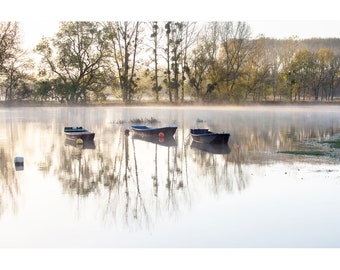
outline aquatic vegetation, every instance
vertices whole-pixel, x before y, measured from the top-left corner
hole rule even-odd
[[[325,144],[329,144],[331,148],[340,148],[340,138],[336,139],[323,141],[321,143]]]
[[[291,151],[280,151],[277,153],[287,154],[300,155],[317,156],[324,156],[328,155],[328,152],[326,151],[307,150],[293,150]]]
[[[156,118],[152,117],[148,118],[139,118],[131,119],[130,122],[134,124],[139,124],[146,123],[150,124],[159,122]]]
[[[288,154],[298,155],[315,156],[326,156],[334,158],[340,158],[340,153],[338,149],[340,149],[340,138],[336,136],[336,138],[318,142],[312,141],[308,141],[303,144],[310,146],[308,147],[311,149],[305,150],[298,150],[284,151],[280,151],[277,153]]]

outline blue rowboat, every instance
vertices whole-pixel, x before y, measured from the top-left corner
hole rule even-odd
[[[229,133],[220,133],[212,132],[207,129],[190,129],[190,133],[192,138],[194,142],[208,144],[227,144],[229,139],[230,135]]]
[[[175,133],[177,129],[177,126],[172,126],[160,127],[156,128],[145,126],[131,126],[131,128],[135,134],[137,134],[141,136],[149,136],[168,137],[172,137]]]
[[[76,140],[80,138],[81,139],[85,142],[85,141],[89,141],[94,139],[95,135],[95,133],[93,132],[88,131],[88,130],[81,127],[64,127],[64,132],[68,139],[71,139]]]

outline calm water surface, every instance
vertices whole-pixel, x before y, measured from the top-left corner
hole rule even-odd
[[[0,247],[274,247],[340,247],[340,176],[339,157],[314,157],[277,154],[278,151],[320,147],[317,142],[340,134],[339,106],[301,107],[250,107],[179,108],[121,107],[0,108]],[[152,119],[160,121],[154,126],[179,125],[173,140],[167,140],[163,143],[146,141],[134,138],[133,133],[126,137],[124,133],[134,119]],[[222,148],[201,148],[192,144],[188,130],[195,127],[208,128],[212,130],[232,133],[227,147]],[[82,126],[96,132],[94,144],[78,147],[67,141],[63,132],[63,126]],[[16,170],[13,159],[18,156],[24,157],[24,170]]]

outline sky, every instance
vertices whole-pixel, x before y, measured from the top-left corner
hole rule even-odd
[[[235,1],[225,0],[167,0],[125,0],[121,1],[113,0],[61,0],[57,1],[39,0],[12,0],[1,4],[0,15],[0,21],[20,21],[22,26],[24,47],[33,48],[40,40],[42,36],[52,36],[58,29],[58,21],[85,20],[97,20],[108,21],[118,20],[163,21],[167,20],[202,21],[245,21],[251,26],[253,37],[263,34],[267,37],[282,39],[293,36],[301,38],[309,38],[313,37],[322,38],[335,37],[340,38],[340,5],[334,0],[310,1],[288,0],[281,1],[265,0],[239,0]]]
[[[281,39],[296,36],[301,39],[308,38],[330,38],[335,37],[340,38],[340,19],[338,20],[307,20],[302,21],[294,20],[250,20],[246,21],[251,28],[253,37],[256,37],[262,34],[267,37]],[[51,37],[58,31],[59,21],[34,21],[26,20],[20,22],[21,24],[23,35],[23,43],[25,48],[32,49],[37,45],[43,36],[47,37]]]

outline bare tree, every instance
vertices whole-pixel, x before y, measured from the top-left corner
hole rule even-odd
[[[250,41],[250,35],[251,33],[249,25],[244,22],[222,22],[221,25],[220,30],[222,49],[222,58],[225,76],[224,77],[226,89],[226,96],[227,100],[230,100],[234,94],[233,91],[237,81],[241,75],[241,69],[246,62],[248,54],[252,49],[252,44]]]
[[[31,78],[26,71],[31,69],[33,65],[30,59],[26,58],[27,54],[21,47],[20,30],[18,22],[4,22],[0,24],[0,77],[2,77],[1,84],[3,91],[5,101],[10,101],[16,99],[21,99],[29,97],[31,95],[32,89],[30,89],[30,84]]]
[[[119,76],[120,88],[121,86],[123,100],[125,103],[129,103],[132,101],[133,95],[136,90],[137,86],[136,66],[137,56],[137,52],[140,46],[142,41],[141,36],[142,31],[141,26],[142,22],[110,22],[106,24],[106,31],[110,40],[113,56],[114,62],[117,68]]]
[[[165,57],[167,65],[166,74],[167,75],[165,81],[167,85],[168,89],[169,98],[170,102],[173,102],[172,97],[172,91],[174,91],[174,98],[175,102],[179,102],[180,72],[180,62],[182,54],[181,48],[181,44],[183,40],[183,36],[184,24],[183,22],[170,22],[165,23],[166,37],[166,46],[164,51],[166,55]]]
[[[187,56],[188,56],[188,52],[192,45],[197,41],[196,22],[186,22],[184,23],[183,36],[183,42],[181,42],[181,64],[180,62],[181,70],[181,102],[184,102],[184,88],[186,77],[185,79],[185,74],[186,74],[185,70],[188,65],[188,61]]]
[[[162,88],[160,84],[159,83],[159,63],[158,65],[159,57],[159,50],[161,35],[161,30],[157,21],[155,21],[150,23],[151,27],[151,35],[153,47],[152,46],[153,54],[152,58],[154,65],[154,76],[152,77],[153,83],[152,89],[156,96],[156,100],[158,103],[159,99],[159,92],[160,92]]]

